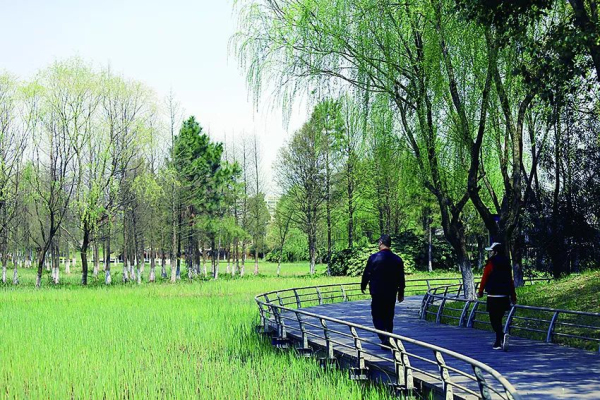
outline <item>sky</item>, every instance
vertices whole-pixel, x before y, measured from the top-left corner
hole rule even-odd
[[[237,29],[237,16],[234,12],[232,0],[106,0],[100,1],[78,0],[0,0],[0,71],[4,70],[26,80],[55,61],[77,56],[99,67],[109,65],[114,72],[142,82],[155,91],[159,97],[164,97],[172,90],[188,116],[193,114],[215,140],[256,134],[259,138],[265,192],[275,192],[271,170],[277,152],[284,142],[308,118],[301,104],[294,110],[288,124],[283,124],[281,108],[267,95],[262,97],[258,105],[253,102],[237,59],[228,49],[229,40]]]

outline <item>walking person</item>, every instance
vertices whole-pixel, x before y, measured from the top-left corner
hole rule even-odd
[[[501,243],[495,242],[485,250],[491,251],[491,256],[487,261],[478,291],[478,297],[482,298],[484,289],[487,293],[487,308],[491,325],[496,335],[495,341],[493,345],[494,350],[508,350],[508,334],[504,334],[502,320],[504,313],[510,309],[511,303],[516,304],[516,294],[509,260],[505,255],[504,248]]]
[[[382,235],[378,240],[379,251],[369,257],[366,267],[363,273],[361,284],[361,291],[364,293],[368,283],[370,295],[372,299],[371,306],[371,311],[373,320],[373,324],[376,329],[392,333],[396,299],[400,302],[404,301],[405,280],[403,260],[397,255],[390,250],[391,244],[391,239],[389,235]],[[379,335],[382,345],[389,346],[389,339],[384,335]]]

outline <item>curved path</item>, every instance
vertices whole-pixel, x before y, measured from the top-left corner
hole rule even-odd
[[[436,324],[419,319],[419,310],[423,296],[409,296],[402,304],[397,304],[394,325],[394,333],[426,342],[469,356],[490,366],[507,378],[516,388],[523,398],[540,399],[600,399],[600,354],[567,347],[514,337],[510,341],[510,348],[508,352],[491,350],[493,334],[487,331]],[[303,310],[367,326],[372,326],[369,300],[360,300],[303,308]],[[417,353],[421,350],[406,345],[408,351]],[[381,369],[388,370],[394,365],[386,366],[382,365]],[[383,353],[387,350],[371,349]]]

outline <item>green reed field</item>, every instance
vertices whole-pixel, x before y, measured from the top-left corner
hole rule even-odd
[[[280,352],[272,348],[269,342],[253,332],[259,318],[254,296],[261,292],[289,287],[353,281],[357,278],[304,277],[295,275],[307,273],[309,266],[300,264],[287,265],[282,268],[283,277],[274,277],[275,266],[261,265],[263,276],[231,279],[225,276],[216,281],[211,280],[188,282],[184,279],[175,285],[165,282],[120,284],[121,275],[115,274],[111,288],[92,281],[89,287],[78,286],[79,276],[75,271],[69,276],[62,274],[60,286],[53,286],[45,276],[42,289],[33,289],[34,271],[20,271],[22,283],[18,286],[0,286],[0,398],[14,399],[113,398],[141,399],[145,398],[264,399],[378,399],[389,396],[382,388],[361,385],[349,380],[345,371],[323,371],[314,360],[297,358],[290,352]],[[251,274],[253,266],[248,264],[246,271]]]

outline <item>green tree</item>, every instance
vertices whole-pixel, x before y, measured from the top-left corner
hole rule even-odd
[[[310,120],[299,130],[294,134],[291,141],[280,153],[276,166],[278,183],[290,198],[294,208],[293,219],[296,226],[306,234],[309,253],[310,273],[314,275],[317,255],[317,237],[318,229],[323,213],[323,205],[327,200],[326,181],[326,147],[321,127],[315,122],[314,113]]]
[[[174,140],[173,158],[172,163],[181,184],[181,203],[189,229],[188,234],[188,250],[185,255],[188,260],[188,268],[192,267],[188,252],[197,250],[197,228],[201,227],[210,242],[213,253],[213,277],[218,276],[218,265],[216,261],[217,247],[216,239],[219,227],[216,221],[224,214],[227,196],[223,196],[223,191],[229,191],[234,185],[239,169],[236,164],[230,164],[222,161],[223,147],[222,143],[212,143],[193,116],[183,122],[179,135]],[[196,225],[201,219],[204,223]]]

